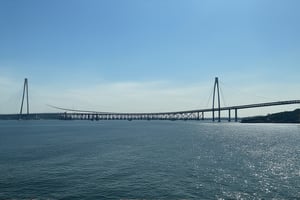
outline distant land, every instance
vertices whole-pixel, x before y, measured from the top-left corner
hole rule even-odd
[[[300,123],[300,109],[297,109],[293,111],[288,111],[277,113],[271,114],[266,115],[268,116],[261,116],[247,117],[242,119],[241,122],[242,123]]]

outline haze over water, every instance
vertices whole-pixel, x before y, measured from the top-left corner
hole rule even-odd
[[[174,121],[101,121],[97,122],[83,121],[0,121],[0,199],[272,199],[300,199],[300,125],[264,124],[213,123]]]

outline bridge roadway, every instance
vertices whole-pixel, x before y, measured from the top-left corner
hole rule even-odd
[[[234,116],[235,121],[238,121],[238,116],[237,111],[243,109],[274,106],[294,104],[300,104],[300,100],[290,100],[286,101],[281,101],[262,103],[242,105],[223,107],[217,108],[201,109],[181,111],[171,112],[165,112],[143,113],[128,113],[106,112],[88,111],[80,110],[68,109],[56,107],[55,108],[66,111],[60,118],[65,119],[97,120],[200,120],[200,119],[204,120],[204,113],[211,112],[218,112],[218,116],[217,120],[221,122],[221,111],[228,111],[228,121],[231,121],[231,110],[235,110],[235,118]],[[215,121],[215,118],[213,114],[212,120]],[[66,112],[68,111],[71,112],[71,113]]]

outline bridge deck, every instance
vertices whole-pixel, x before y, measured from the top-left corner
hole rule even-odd
[[[58,107],[54,107],[61,110],[74,112],[83,113],[105,114],[114,114],[119,115],[117,114],[124,115],[155,115],[174,114],[194,113],[199,112],[212,112],[213,110],[217,111],[218,109],[219,108],[211,109],[213,108],[203,109],[199,109],[182,111],[166,112],[138,112],[140,113],[134,112],[136,113],[130,112],[123,112],[125,113],[119,112],[107,112],[89,111],[81,110],[67,109]],[[235,106],[221,107],[220,109],[221,111],[226,110],[231,110],[238,109],[236,110],[244,109],[260,107],[265,107],[283,105],[296,104],[300,104],[300,100],[290,100],[286,101],[281,101],[262,103],[253,104],[239,105]]]
[[[62,113],[34,113],[26,114],[21,116],[18,114],[0,115],[0,119],[19,119],[23,116],[27,119],[93,119],[153,119],[182,119],[186,120],[191,119],[191,120],[200,119],[204,119],[204,113],[209,112],[218,111],[218,108],[212,109],[213,108],[205,109],[200,109],[181,111],[170,112],[138,113],[128,113],[106,112],[88,111],[80,110],[68,109],[56,107],[55,108],[65,111]],[[220,108],[220,111],[229,110],[235,110],[235,121],[237,121],[237,110],[244,109],[260,107],[274,106],[294,104],[300,104],[300,100],[291,100],[287,101],[281,101],[262,103],[242,105],[223,107]],[[230,111],[229,113],[229,122],[230,120]],[[218,117],[220,121],[220,116],[218,116]]]

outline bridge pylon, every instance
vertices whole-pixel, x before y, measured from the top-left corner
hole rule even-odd
[[[222,121],[221,120],[221,118],[220,111],[221,113],[220,104],[220,93],[219,82],[218,77],[215,77],[214,87],[213,92],[213,97],[212,112],[212,120],[215,121],[215,104],[216,92],[217,92],[218,108],[217,106],[218,112],[218,122]]]
[[[22,116],[22,114],[24,101],[25,95],[26,94],[27,110],[27,117],[29,114],[29,103],[28,88],[28,80],[26,77],[24,81],[23,92],[21,105],[20,112],[20,120]]]

